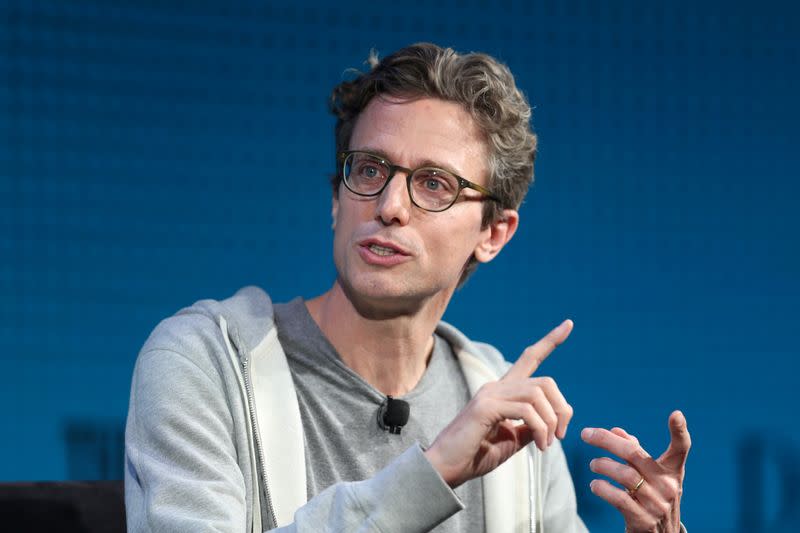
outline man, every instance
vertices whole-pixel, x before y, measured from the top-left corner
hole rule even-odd
[[[559,440],[564,436],[573,411],[551,378],[532,376],[543,359],[569,336],[573,323],[567,320],[527,349],[512,367],[490,346],[475,342],[440,320],[455,290],[479,263],[491,261],[513,237],[518,224],[517,210],[532,179],[536,139],[529,127],[530,109],[507,68],[484,54],[462,55],[425,43],[398,51],[333,91],[338,170],[333,179],[334,260],[338,275],[330,290],[314,299],[273,306],[261,289],[245,288],[224,302],[202,301],[159,324],[143,348],[134,373],[126,438],[126,497],[129,531],[261,531],[278,527],[288,531],[538,531],[586,531],[576,511],[574,491]],[[622,491],[605,481],[593,480],[592,491],[622,511],[628,531],[680,532],[680,494],[690,440],[682,413],[674,412],[669,421],[672,440],[667,452],[655,461],[623,429],[584,429],[583,439],[626,460],[626,465],[605,457],[592,462],[592,469],[628,488]],[[399,397],[411,408],[408,421],[389,412]]]

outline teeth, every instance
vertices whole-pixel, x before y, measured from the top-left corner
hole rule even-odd
[[[387,256],[392,255],[396,253],[393,249],[388,248],[373,244],[372,243],[369,247],[370,250],[377,255],[383,256]]]

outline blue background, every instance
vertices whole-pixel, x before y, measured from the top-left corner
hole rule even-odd
[[[321,293],[332,283],[329,174],[333,171],[333,119],[326,112],[327,95],[349,67],[362,68],[371,47],[383,55],[420,39],[493,54],[510,66],[534,107],[534,126],[541,139],[535,184],[521,210],[521,228],[511,245],[456,295],[445,317],[472,336],[495,343],[511,359],[566,316],[575,320],[575,332],[541,369],[556,378],[577,412],[566,441],[583,517],[593,531],[622,531],[619,515],[588,492],[590,449],[577,439],[580,427],[623,425],[656,456],[668,443],[667,416],[676,407],[686,413],[693,441],[682,514],[691,531],[797,531],[800,527],[800,432],[795,411],[800,280],[797,125],[800,118],[800,14],[790,2],[492,2],[481,0],[401,3],[352,2],[347,5],[84,0],[75,2],[4,2],[0,8],[0,446],[0,480],[122,478],[122,436],[131,372],[138,349],[158,321],[201,297],[223,298],[245,284],[263,285],[278,301]]]

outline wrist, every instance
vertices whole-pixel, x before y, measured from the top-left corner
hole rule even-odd
[[[463,482],[458,480],[456,476],[452,473],[445,460],[439,452],[439,450],[434,443],[430,448],[424,449],[423,454],[433,468],[447,485],[454,489]]]

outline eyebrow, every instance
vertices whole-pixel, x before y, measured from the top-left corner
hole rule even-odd
[[[429,159],[425,159],[417,166],[412,170],[420,168],[427,168],[432,167],[441,169],[463,178],[461,172],[450,167]],[[395,164],[392,157],[391,157],[383,150],[370,147],[365,147],[357,150],[371,153],[380,157],[390,162],[396,166],[401,166]]]

